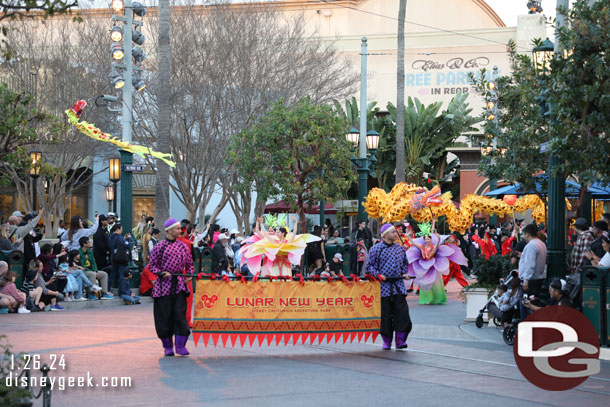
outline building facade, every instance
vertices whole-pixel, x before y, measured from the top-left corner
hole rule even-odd
[[[443,109],[458,92],[470,93],[468,100],[475,114],[482,112],[484,104],[480,96],[475,93],[468,80],[469,73],[497,67],[500,74],[507,74],[511,68],[506,46],[509,41],[514,41],[519,52],[530,52],[532,39],[547,37],[542,15],[525,15],[519,18],[517,27],[508,27],[484,0],[409,0],[407,4],[406,21],[405,77],[406,97],[418,98],[424,104],[442,101]],[[309,30],[321,39],[334,42],[336,47],[353,63],[355,70],[359,72],[361,39],[366,36],[368,47],[367,101],[377,101],[383,110],[388,102],[396,103],[396,69],[398,0],[342,0],[323,2],[312,2],[304,0],[278,0],[263,3],[267,6],[277,8],[288,16],[303,12]],[[91,217],[95,212],[107,213],[112,204],[106,200],[106,187],[108,183],[108,173],[95,171],[107,165],[106,158],[96,158],[93,164],[95,175],[85,190],[81,189],[74,212]],[[476,167],[481,153],[480,148],[464,138],[464,145],[451,150],[461,161],[460,182],[460,198],[469,193],[483,193],[488,185],[487,179],[477,174]],[[144,214],[154,214],[154,170],[134,174],[134,223]],[[0,192],[0,209],[3,213],[20,208],[14,197],[14,191],[7,190]],[[170,200],[171,214],[179,218],[186,216],[186,210],[172,191]],[[229,206],[220,213],[219,223],[232,227],[236,222]],[[110,16],[108,9],[89,9],[79,13],[106,19]],[[214,197],[210,203],[208,213],[216,206],[221,197]],[[245,7],[257,7],[257,3],[248,3]],[[153,7],[148,13],[154,15],[156,11]],[[206,6],[202,5],[200,11],[205,12]],[[50,18],[67,18],[58,16]]]

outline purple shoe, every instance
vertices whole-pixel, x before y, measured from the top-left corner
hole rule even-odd
[[[395,339],[396,349],[404,349],[408,347],[407,343],[406,345],[407,333],[405,332],[396,332],[395,335]]]
[[[381,335],[383,342],[382,350],[389,350],[391,349],[392,341],[392,337],[390,336]]]
[[[163,338],[161,339],[163,346],[165,354],[165,356],[174,356],[173,345],[173,339],[174,338],[171,337],[167,338]]]
[[[188,336],[185,336],[175,335],[176,340],[175,343],[175,350],[178,355],[182,356],[186,356],[190,354],[186,348],[185,347],[186,343],[188,339]]]

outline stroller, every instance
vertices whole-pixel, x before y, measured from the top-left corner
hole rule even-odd
[[[476,328],[482,328],[484,324],[483,314],[489,311],[489,305],[493,304],[499,308],[500,306],[499,299],[500,299],[496,290],[492,296],[485,305],[480,311],[475,321]],[[513,278],[518,278],[518,271],[513,269],[505,280],[499,281],[504,284],[508,284]],[[502,323],[500,318],[496,316],[493,317],[493,322],[497,327],[501,327]]]
[[[574,273],[566,277],[565,286],[563,290],[565,294],[569,296],[573,303],[577,305],[577,309],[582,310],[582,289],[580,281],[580,273]],[[503,339],[506,344],[513,347],[515,337],[517,333],[517,327],[519,322],[521,322],[520,316],[518,312],[516,312],[514,317],[509,325],[504,328],[503,333]]]

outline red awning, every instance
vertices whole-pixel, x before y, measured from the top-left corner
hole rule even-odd
[[[290,208],[283,200],[279,200],[281,201],[275,203],[269,204],[265,206],[264,211],[265,214],[272,213],[288,213],[290,212]]]
[[[326,215],[327,214],[337,214],[337,210],[332,203],[325,203],[324,207]],[[310,214],[319,214],[320,212],[320,205],[314,205],[310,210],[305,211]]]

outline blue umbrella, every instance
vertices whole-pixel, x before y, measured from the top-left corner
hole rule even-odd
[[[493,196],[497,197],[505,195],[525,195],[538,193],[545,196],[547,193],[546,188],[543,187],[543,183],[546,183],[547,178],[546,174],[542,174],[535,177],[535,191],[531,190],[525,191],[520,183],[516,183],[512,185],[505,186],[495,190],[483,194],[486,196]],[[565,192],[567,196],[578,196],[580,191],[580,185],[575,182],[568,180],[565,181],[566,187]],[[594,192],[592,187],[591,190],[594,197],[596,193],[601,195],[603,192],[597,188]],[[610,190],[605,192],[610,195]]]

